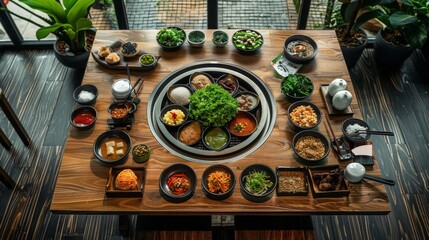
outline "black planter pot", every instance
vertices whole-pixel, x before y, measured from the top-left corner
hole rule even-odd
[[[368,39],[367,35],[365,31],[361,31],[365,36],[366,40],[362,45],[355,47],[353,47],[341,46],[341,50],[348,69],[350,69],[354,67],[360,58],[361,55],[364,49],[366,48],[368,40],[367,42],[367,38]]]
[[[384,40],[380,30],[376,36],[374,46],[374,55],[375,61],[379,64],[389,66],[401,66],[408,57],[412,54],[413,50],[410,46],[402,46],[394,45]]]
[[[85,69],[85,68],[87,64],[90,53],[89,51],[79,55],[73,55],[75,56],[70,55],[66,55],[59,52],[58,47],[58,38],[54,44],[54,50],[56,58],[65,66],[76,69]]]

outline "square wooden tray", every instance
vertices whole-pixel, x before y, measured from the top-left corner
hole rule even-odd
[[[145,183],[146,170],[145,167],[139,166],[115,166],[110,169],[109,173],[109,177],[106,186],[105,192],[107,197],[143,197],[143,191]],[[136,174],[137,178],[138,185],[138,189],[134,190],[121,190],[116,188],[115,185],[115,181],[118,174],[125,169],[130,169]]]
[[[276,168],[277,180],[278,178],[277,191],[277,196],[304,196],[308,195],[309,191],[308,186],[308,172],[306,167],[295,167],[283,166],[279,166]],[[280,191],[279,187],[281,178],[285,176],[288,176],[294,173],[302,173],[302,175],[304,183],[304,188],[303,190],[293,191]]]
[[[349,190],[345,181],[344,176],[341,180],[339,184],[341,186],[339,190],[324,191],[320,190],[313,178],[313,175],[317,173],[328,173],[332,170],[339,168],[339,165],[328,165],[324,166],[316,166],[310,167],[308,168],[309,176],[309,180],[311,187],[312,193],[314,198],[327,197],[340,197],[347,196],[350,194],[350,190]]]
[[[328,91],[328,84],[321,84],[320,88],[323,98],[328,110],[329,115],[353,115],[354,113],[354,112],[351,106],[349,106],[344,110],[340,111],[334,108],[332,104],[332,98],[329,94]]]

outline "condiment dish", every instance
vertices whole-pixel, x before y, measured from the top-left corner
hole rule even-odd
[[[80,106],[73,111],[71,115],[70,121],[71,125],[78,129],[83,130],[87,130],[93,128],[98,117],[98,115],[97,111],[94,107],[90,106]]]
[[[91,105],[95,104],[96,100],[98,96],[98,90],[96,86],[91,84],[84,84],[86,85],[82,85],[76,88],[73,93],[73,97],[76,102],[82,105]]]
[[[189,78],[189,84],[194,91],[195,89],[195,91],[203,88],[211,84],[215,83],[214,79],[213,78],[210,74],[203,72],[194,72]]]
[[[162,171],[159,178],[159,187],[161,196],[166,200],[170,202],[177,203],[185,202],[192,197],[195,191],[197,178],[194,170],[190,166],[181,163],[177,163],[169,166]]]
[[[313,129],[317,127],[320,123],[322,119],[321,116],[321,112],[319,108],[314,104],[310,102],[304,101],[299,101],[291,104],[287,111],[287,116],[293,130],[297,132],[299,131]]]
[[[188,43],[193,47],[200,48],[202,47],[206,39],[205,33],[203,31],[199,30],[192,30],[187,36]]]
[[[364,133],[356,135],[354,130],[364,129],[364,128],[368,130],[369,129],[369,125],[364,121],[360,119],[353,118],[349,118],[344,121],[342,125],[342,131],[347,140],[356,143],[360,142],[364,142],[368,140],[370,136],[370,134]],[[350,135],[347,130],[348,126],[350,129]]]
[[[202,123],[198,121],[192,120],[185,122],[181,127],[180,125],[179,129],[178,129],[176,138],[182,143],[189,146],[194,145],[200,142],[202,137],[203,127]]]
[[[221,76],[217,79],[216,83],[226,90],[227,91],[232,95],[236,94],[239,88],[239,83],[235,76],[234,76],[231,74],[226,74]]]
[[[276,188],[277,182],[277,177],[274,171],[269,167],[265,165],[261,164],[254,164],[245,168],[242,172],[240,176],[240,189],[243,196],[246,199],[253,202],[263,202],[267,201],[273,197]]]
[[[229,131],[224,127],[209,127],[204,130],[202,137],[202,141],[205,147],[210,150],[220,151],[225,148],[229,145],[231,139],[231,135]]]
[[[215,200],[224,200],[230,197],[233,193],[235,185],[235,181],[236,181],[234,172],[228,166],[224,165],[214,165],[209,167],[203,172],[202,177],[202,185],[204,194],[209,198]]]
[[[258,123],[256,117],[252,114],[248,112],[244,111],[239,111],[233,119],[233,120],[228,123],[228,127],[231,134],[238,137],[245,137],[249,136],[255,132],[258,126]]]
[[[297,156],[299,160],[308,164],[314,164],[319,163],[323,160],[325,160],[328,155],[330,151],[330,146],[328,141],[326,137],[319,132],[312,130],[305,130],[297,133],[294,137],[292,141],[292,148],[294,152]],[[320,156],[316,156],[312,157],[316,152],[318,147],[320,148]],[[317,142],[313,141],[315,139],[319,139],[315,141],[321,141]],[[317,143],[323,144],[322,146]],[[306,151],[307,149],[310,150],[312,151]]]
[[[223,48],[228,44],[229,40],[229,35],[225,32],[221,30],[217,30],[213,32],[212,37],[212,41],[215,46],[219,48]]]
[[[147,53],[143,54],[139,57],[139,62],[144,69],[149,70],[155,68],[155,67],[157,63],[157,59],[154,55]]]
[[[310,97],[314,90],[314,85],[312,81],[307,77],[303,75],[299,74],[289,74],[287,77],[283,78],[280,87],[281,91],[289,102],[294,102],[306,99],[306,98]]]
[[[188,109],[181,105],[175,104],[173,104],[168,106],[161,110],[160,119],[162,123],[168,127],[172,127],[177,128],[179,127],[186,122],[189,115],[188,110]]]
[[[264,41],[263,36],[258,32],[254,30],[248,29],[243,29],[236,31],[232,36],[232,40],[233,46],[237,49],[239,53],[246,55],[251,55],[256,53],[262,48]]]
[[[148,161],[150,157],[151,153],[149,146],[148,146],[145,144],[137,144],[132,148],[132,152],[133,160],[138,163],[143,163]]]
[[[253,92],[249,91],[242,91],[235,94],[234,97],[237,101],[238,103],[238,107],[239,111],[248,111],[250,112],[254,110],[259,105],[260,101],[260,100],[257,94]]]

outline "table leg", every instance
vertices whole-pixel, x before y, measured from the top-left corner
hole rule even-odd
[[[14,128],[17,132],[19,136],[26,146],[28,146],[31,142],[30,138],[22,125],[19,120],[12,108],[5,97],[1,89],[0,90],[0,106],[5,113],[6,116],[9,120]]]
[[[1,128],[0,130],[0,141],[3,146],[8,150],[10,150],[12,146],[12,144],[5,134],[2,130]]]
[[[1,166],[0,168],[0,181],[4,183],[6,187],[11,188],[9,189],[13,189],[15,187],[16,183],[14,181],[6,172]]]

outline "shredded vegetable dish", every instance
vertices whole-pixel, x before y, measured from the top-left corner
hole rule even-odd
[[[226,171],[214,171],[208,175],[207,181],[208,187],[210,192],[215,193],[223,193],[227,192],[230,186],[231,179],[231,175],[230,174],[225,172]]]
[[[174,173],[168,178],[167,185],[169,189],[171,192],[172,193],[176,195],[180,195],[186,193],[189,189],[191,185],[191,183],[190,179],[186,174],[182,173]]]
[[[259,171],[259,172],[255,170],[244,177],[245,179],[245,185],[246,189],[252,193],[257,195],[261,195],[265,193],[273,184],[273,183],[269,178],[268,174],[264,171]]]

